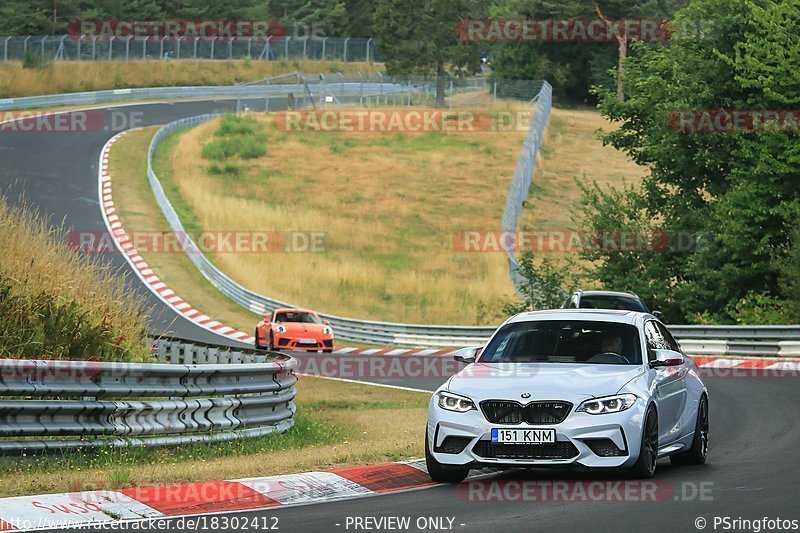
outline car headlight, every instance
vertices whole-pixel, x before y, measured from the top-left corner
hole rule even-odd
[[[333,333],[333,331],[331,327],[327,327],[327,326],[323,328],[322,333],[325,335],[332,335]]]
[[[635,402],[637,398],[634,394],[622,394],[584,401],[575,412],[585,412],[594,415],[620,412],[629,409]]]
[[[463,396],[444,391],[438,392],[438,404],[440,408],[450,411],[459,412],[466,412],[475,409],[475,405],[472,400]]]
[[[287,331],[286,327],[282,325],[278,325],[277,328],[276,327],[278,333],[284,333]]]

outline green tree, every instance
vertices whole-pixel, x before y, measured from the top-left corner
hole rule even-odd
[[[478,18],[482,15],[485,4],[477,0],[430,0],[423,2],[410,2],[406,0],[378,0],[375,18],[375,31],[379,41],[378,46],[385,59],[388,73],[394,75],[434,75],[436,79],[436,107],[444,107],[447,74],[459,75],[476,69],[479,60],[477,44],[461,41],[457,31],[457,25],[463,19]]]
[[[700,23],[710,25],[699,38],[674,39],[660,47],[635,45],[626,70],[626,102],[619,101],[614,91],[600,91],[600,110],[621,127],[604,135],[604,141],[626,152],[634,161],[651,169],[639,189],[622,192],[590,190],[585,196],[586,209],[581,222],[596,230],[642,225],[672,235],[698,231],[714,237],[709,244],[689,250],[671,249],[659,255],[645,251],[625,255],[599,251],[590,257],[596,264],[595,276],[606,285],[617,285],[625,281],[653,289],[656,306],[668,311],[667,318],[672,322],[709,312],[719,320],[732,320],[731,306],[750,293],[778,296],[779,290],[777,261],[787,246],[789,230],[797,212],[800,145],[794,132],[762,130],[725,133],[683,133],[668,126],[675,113],[684,110],[748,109],[792,110],[800,103],[800,80],[793,66],[800,57],[800,0],[732,2],[728,0],[696,0],[675,17],[677,27]]]

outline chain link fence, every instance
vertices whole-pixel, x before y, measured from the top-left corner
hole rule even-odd
[[[84,36],[63,35],[59,36],[0,36],[0,58],[4,61],[20,61],[31,55],[40,57],[46,60],[112,60],[177,59],[229,60],[247,57],[259,60],[300,59],[351,62],[378,62],[382,60],[373,38],[301,37],[247,37],[213,38],[203,37],[177,38],[133,37],[103,38]]]

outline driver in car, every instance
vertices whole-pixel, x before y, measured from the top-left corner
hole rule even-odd
[[[622,355],[623,348],[622,337],[616,334],[608,334],[602,339],[600,353],[613,353],[618,355]]]

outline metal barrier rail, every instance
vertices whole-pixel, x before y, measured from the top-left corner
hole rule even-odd
[[[203,99],[225,99],[265,98],[273,96],[282,96],[288,93],[301,94],[310,86],[319,94],[321,87],[327,87],[341,94],[383,96],[383,97],[408,93],[413,86],[393,82],[359,81],[330,81],[319,79],[312,79],[307,83],[267,85],[205,86],[142,88],[121,89],[0,99],[0,110],[16,110],[62,106],[79,106],[118,102],[150,100]]]
[[[243,307],[255,313],[262,314],[273,311],[278,308],[295,306],[254,292],[237,283],[214,265],[200,250],[186,231],[165,193],[151,162],[159,145],[169,134],[182,129],[193,127],[212,119],[219,115],[202,115],[172,122],[159,129],[151,141],[148,151],[148,179],[158,204],[173,231],[182,237],[182,245],[189,258],[202,274],[224,294]],[[349,341],[383,345],[428,346],[445,346],[458,347],[482,342],[494,332],[495,327],[446,326],[394,323],[353,319],[330,314],[320,313],[321,318],[330,321],[336,332],[337,338]],[[503,227],[515,230],[521,211],[522,202],[526,196],[542,135],[550,113],[551,86],[546,82],[542,82],[536,98],[540,99],[509,192],[508,204],[503,216]],[[510,250],[509,263],[512,276],[515,272],[516,260]]]
[[[80,361],[0,360],[0,437],[0,453],[10,453],[105,446],[143,446],[222,441],[286,431],[294,425],[294,404],[297,361],[285,355],[257,355],[159,339],[156,346],[159,361],[181,361],[176,364],[107,363]]]

